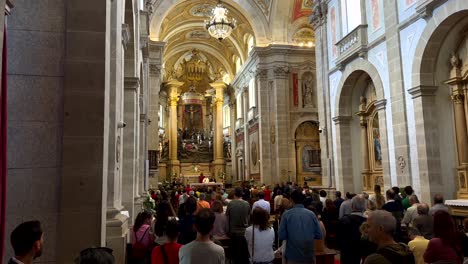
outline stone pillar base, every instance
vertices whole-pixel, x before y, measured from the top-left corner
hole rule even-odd
[[[115,263],[126,263],[126,252],[127,236],[129,228],[128,223],[128,216],[118,213],[114,218],[107,220],[106,225],[106,245],[113,250],[113,254],[115,258]]]
[[[460,199],[468,199],[468,164],[462,164],[461,166],[457,168],[457,177],[458,187],[457,198]]]

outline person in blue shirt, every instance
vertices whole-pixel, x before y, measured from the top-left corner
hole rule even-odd
[[[288,210],[282,215],[279,231],[279,240],[287,240],[285,254],[286,263],[291,264],[301,263],[314,264],[315,262],[315,257],[314,240],[318,239],[322,239],[322,235],[317,217],[314,213],[304,207],[302,203],[304,199],[304,195],[298,190],[294,190],[291,195],[291,198],[294,204],[294,207]]]

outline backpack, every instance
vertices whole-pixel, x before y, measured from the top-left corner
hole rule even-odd
[[[136,241],[132,247],[131,255],[134,260],[142,260],[146,257],[147,249],[143,244],[142,241],[149,229],[149,226],[139,240],[137,237],[136,231],[135,233],[135,237]]]

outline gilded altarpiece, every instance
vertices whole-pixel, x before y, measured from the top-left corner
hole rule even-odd
[[[375,106],[376,98],[376,93],[375,88],[370,78],[366,83],[367,85],[360,99],[359,110],[356,114],[360,117],[361,139],[361,149],[362,171],[363,190],[367,192],[373,192],[374,185],[379,185],[383,187],[382,153],[380,140],[379,117],[378,112]]]
[[[311,186],[318,186],[322,185],[322,175],[319,132],[319,128],[317,123],[308,121],[301,124],[296,130],[295,136],[296,154],[297,182],[301,183],[306,182]]]

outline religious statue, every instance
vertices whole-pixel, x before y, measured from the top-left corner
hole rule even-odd
[[[458,69],[459,69],[461,65],[461,61],[457,54],[455,52],[451,52],[451,55],[450,62],[453,68]]]
[[[195,124],[194,115],[194,114],[200,111],[199,109],[195,109],[194,105],[190,105],[188,110],[186,107],[185,112],[188,113],[189,113],[189,119],[190,125],[189,125],[192,129]]]
[[[377,161],[381,161],[382,159],[381,145],[380,142],[379,133],[378,129],[374,129],[373,131],[374,143],[374,152],[375,160]]]
[[[303,81],[302,86],[302,91],[303,107],[312,105],[313,104],[312,95],[312,83],[313,85],[312,75],[309,74]]]

